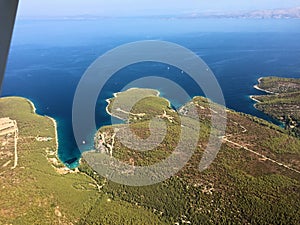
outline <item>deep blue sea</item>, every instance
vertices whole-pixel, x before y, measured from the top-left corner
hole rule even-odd
[[[223,91],[227,107],[242,112],[254,115],[276,123],[269,117],[255,109],[249,95],[263,94],[253,88],[260,76],[300,77],[300,20],[287,19],[283,20],[208,19],[108,19],[86,20],[18,20],[15,29],[5,78],[2,92],[2,96],[23,96],[33,101],[39,114],[51,116],[57,120],[59,140],[59,157],[65,162],[81,157],[73,136],[72,125],[72,106],[74,94],[78,83],[81,77],[90,64],[101,55],[113,48],[126,43],[143,40],[162,40],[177,43],[191,50],[200,56],[208,65],[214,73]],[[136,64],[125,68],[116,73],[106,84],[99,96],[95,117],[98,127],[109,124],[111,121],[105,110],[106,104],[105,99],[112,97],[113,93],[119,91],[130,82],[138,78],[153,75],[164,77],[172,80],[182,86],[191,97],[203,94],[200,88],[195,85],[191,79],[177,68],[162,64],[149,62]],[[175,108],[189,100],[170,92],[167,88],[158,84],[154,87],[161,91],[162,95],[170,100]]]

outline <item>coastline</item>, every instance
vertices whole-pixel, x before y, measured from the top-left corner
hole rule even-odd
[[[30,100],[26,98],[25,97],[26,100],[30,105],[32,109],[32,113],[36,114],[36,108],[33,102]]]
[[[268,94],[274,94],[272,95],[276,94],[276,93],[260,88],[259,85],[260,84],[262,79],[264,78],[262,77],[261,76],[258,80],[258,84],[254,85],[253,88],[255,88],[257,90],[264,92]],[[259,103],[263,103],[254,97],[258,96],[259,95],[250,95],[249,98],[257,103],[254,104],[255,109],[256,108],[256,104]]]
[[[54,126],[55,132],[56,147],[56,154],[58,158],[58,150],[59,144],[58,139],[57,124],[56,120],[53,118],[48,116],[44,116],[46,117],[52,121]]]
[[[64,162],[61,161],[58,155],[58,149],[59,145],[58,136],[57,125],[57,121],[53,118],[49,116],[45,115],[44,117],[52,121],[54,129],[55,147],[55,151],[53,151],[53,153],[55,156],[55,161],[53,158],[49,158],[48,155],[48,151],[46,157],[48,161],[51,165],[56,171],[58,173],[63,175],[69,173],[77,173],[78,171],[77,167],[74,171],[67,167]],[[35,113],[37,116],[38,114],[36,112],[36,108],[33,102],[32,103],[29,99],[25,98],[30,105],[33,113]],[[63,165],[63,167],[58,167],[59,163]]]
[[[261,76],[258,80],[258,84],[254,85],[253,87],[258,90],[266,93],[272,95],[278,95],[278,93],[276,93],[266,90],[263,89],[258,87],[258,85],[262,82],[260,81],[264,78],[262,77]],[[259,96],[266,96],[263,94],[259,95],[250,95],[249,98],[255,102],[253,105],[253,107],[259,111],[261,111],[262,113],[262,111],[257,108],[257,104],[262,103],[262,101],[260,101],[254,97]],[[267,114],[263,112],[263,113],[275,120],[281,124],[284,124],[284,122]],[[281,128],[281,125],[277,125],[280,126]]]
[[[58,148],[59,144],[58,139],[57,124],[56,120],[53,118],[48,116],[44,116],[47,118],[51,120],[53,124],[54,128],[55,135],[54,139],[55,137],[56,147],[56,155],[58,159]],[[28,103],[30,104],[32,111],[32,113],[36,114],[36,108],[33,102],[30,100],[26,98],[25,98]]]
[[[107,104],[106,109],[107,114],[111,116],[112,117],[114,117],[123,121],[124,121],[124,119],[118,116],[113,114],[114,113],[109,112],[108,107],[111,102],[110,103],[110,99],[106,99]],[[116,94],[115,92],[114,95]]]
[[[262,79],[264,78],[262,77],[261,76],[258,80],[258,84],[254,85],[253,87],[258,90],[269,94],[274,94],[276,93],[260,88],[259,85],[260,84]]]
[[[249,95],[250,99],[258,103],[260,103],[262,102],[255,98],[256,95],[250,95],[250,97]]]

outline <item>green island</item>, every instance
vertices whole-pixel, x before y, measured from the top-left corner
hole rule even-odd
[[[18,144],[19,163],[16,168],[0,167],[0,180],[1,196],[0,223],[25,224],[297,224],[300,220],[300,208],[298,200],[300,196],[300,140],[290,135],[288,131],[261,119],[227,109],[227,130],[222,139],[223,144],[214,162],[205,171],[199,172],[198,166],[207,144],[211,128],[211,114],[216,113],[210,109],[208,100],[203,97],[195,97],[177,112],[173,110],[167,100],[159,96],[159,91],[148,89],[130,89],[115,95],[108,103],[108,112],[130,124],[130,129],[138,136],[145,139],[150,136],[149,125],[150,118],[159,118],[166,122],[167,134],[160,145],[150,151],[136,151],[125,146],[116,138],[115,131],[127,124],[117,124],[100,128],[95,137],[95,150],[84,153],[79,168],[75,170],[69,170],[59,163],[56,155],[57,145],[53,120],[35,114],[27,100],[20,98],[0,98],[0,118],[8,117],[17,122],[19,131]],[[170,155],[178,142],[181,124],[179,115],[181,115],[192,136],[199,135],[199,140],[193,156],[181,171],[170,178],[160,183],[148,186],[137,187],[121,185],[97,174],[85,159],[101,157],[103,154],[114,157],[128,164],[143,166],[154,164]],[[126,104],[127,98],[141,99],[129,112]],[[200,122],[200,133],[195,132],[196,116]],[[192,104],[197,108],[197,115],[188,113]],[[112,112],[113,105],[118,101],[118,97],[120,101]]]
[[[285,128],[292,134],[300,138],[300,79],[294,78],[267,77],[259,79],[258,85],[254,86],[258,89],[264,91],[268,93],[268,95],[251,96],[256,102],[255,107],[260,110],[285,124]]]

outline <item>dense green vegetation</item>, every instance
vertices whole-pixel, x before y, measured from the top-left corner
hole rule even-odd
[[[210,121],[212,112],[206,98],[195,97],[192,101],[196,107],[200,123],[200,134],[195,132],[195,115],[187,114],[180,119],[179,115],[171,108],[166,100],[155,95],[153,90],[151,95],[138,102],[129,113],[130,130],[142,138],[146,138],[150,135],[149,120],[154,117],[159,117],[166,123],[168,132],[162,143],[156,148],[150,151],[142,152],[126,148],[116,137],[112,153],[114,157],[129,164],[144,166],[153,164],[169,156],[178,142],[182,120],[189,130],[190,137],[199,136],[198,144],[192,157],[182,170],[164,182],[148,186],[132,187],[115,183],[97,174],[83,158],[79,170],[66,174],[58,173],[57,169],[64,165],[52,165],[48,159],[57,157],[48,153],[56,151],[54,126],[51,119],[34,114],[28,102],[21,98],[0,98],[0,117],[8,117],[17,120],[20,131],[18,146],[19,163],[16,169],[0,167],[0,224],[176,224],[263,224],[297,224],[300,220],[300,207],[298,201],[300,197],[300,140],[289,135],[287,131],[255,117],[227,110],[227,124],[226,137],[217,157],[207,170],[200,172],[198,166],[208,141],[211,125]],[[95,138],[95,146],[99,148],[98,141],[102,139],[101,134],[105,133],[106,144],[105,149],[111,145],[115,127],[121,129],[123,125],[101,127]],[[46,142],[37,142],[35,136],[54,138]],[[99,151],[86,153],[92,157],[108,153]],[[190,102],[180,110],[181,114],[189,110]]]
[[[129,115],[129,117],[133,118],[137,116],[133,115],[137,111],[131,111],[130,105],[136,102],[140,100],[138,99],[143,99],[149,97],[149,98],[157,96],[159,92],[155,90],[149,89],[143,89],[143,90],[135,88],[132,88],[124,92],[114,94],[118,97],[117,98],[115,97],[107,100],[109,104],[108,103],[107,109],[109,113],[113,115],[122,119],[125,119],[128,115],[128,112],[133,113]],[[164,109],[160,108],[163,104],[157,104],[157,101],[147,101],[147,105],[143,104],[143,106],[147,106],[140,111],[142,114],[148,110],[158,109],[161,111]],[[164,98],[160,100],[163,101],[167,102]],[[122,111],[118,110],[122,108]]]
[[[255,99],[259,101],[256,105],[257,109],[262,111],[278,120],[279,120],[285,123],[285,127],[290,133],[300,137],[300,79],[285,78],[271,77],[261,78],[258,87],[264,90],[274,93],[270,95],[254,96]]]
[[[227,125],[226,138],[232,142],[224,142],[216,159],[210,167],[202,173],[198,169],[198,165],[205,149],[210,131],[210,124],[211,112],[207,99],[200,97],[195,97],[192,102],[197,106],[201,129],[198,145],[193,156],[184,168],[173,177],[161,183],[149,186],[137,187],[131,187],[115,183],[95,174],[89,166],[83,163],[80,169],[92,176],[103,186],[102,190],[112,199],[117,201],[121,200],[147,209],[157,215],[161,216],[169,224],[179,223],[184,224],[189,221],[194,224],[298,224],[300,217],[300,207],[298,203],[300,196],[300,140],[291,136],[283,129],[258,118],[228,110],[227,115]],[[172,122],[165,118],[169,132],[160,146],[148,152],[141,152],[129,149],[116,139],[112,154],[116,158],[133,165],[150,165],[168,156],[172,151],[178,142],[178,132],[180,121],[173,110],[166,108],[165,102],[158,97],[148,97],[135,105],[132,110],[135,114],[146,113],[142,118],[129,121],[132,131],[142,138],[149,137],[149,132],[147,120],[152,117],[156,117],[162,114],[161,108],[174,117]],[[101,134],[106,133],[106,138],[111,140],[116,127],[120,128],[124,125],[102,127],[98,132],[95,141],[101,139]],[[191,136],[197,135],[192,129],[195,124],[193,115],[184,118],[189,121]],[[90,152],[86,154],[92,157],[106,153]],[[152,107],[151,111],[145,110],[150,103]],[[254,154],[247,148],[261,155]]]
[[[55,167],[46,158],[56,158],[55,155],[48,156],[48,152],[56,152],[55,135],[55,130],[52,121],[48,118],[34,114],[30,105],[26,99],[13,97],[0,99],[0,117],[9,117],[17,121],[19,129],[18,151],[19,161],[18,166],[13,170],[9,167],[4,168],[0,164],[0,185],[1,189],[0,198],[0,224],[18,224],[22,225],[31,224],[162,224],[158,216],[143,208],[120,200],[109,199],[109,196],[97,188],[97,184],[91,177],[79,172],[69,173],[64,175],[57,172]],[[36,136],[47,137],[52,137],[52,141],[42,142],[35,141]]]

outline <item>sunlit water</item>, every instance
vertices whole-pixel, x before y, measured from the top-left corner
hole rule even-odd
[[[263,94],[252,87],[260,76],[300,77],[300,20],[240,20],[228,19],[224,21],[218,19],[213,20],[141,19],[136,20],[124,19],[105,19],[86,21],[62,21],[58,20],[40,21],[19,21],[16,26],[5,79],[3,89],[2,96],[23,96],[33,101],[37,109],[37,113],[50,116],[56,119],[58,123],[59,147],[59,156],[65,162],[71,162],[81,156],[73,136],[72,125],[72,104],[75,91],[80,78],[89,65],[99,56],[118,45],[141,40],[161,40],[174,42],[188,48],[198,54],[211,68],[219,82],[225,96],[226,106],[232,109],[257,116],[276,123],[269,117],[255,109],[249,95]],[[171,79],[181,85],[192,97],[203,93],[186,74],[182,74],[180,69],[157,63],[140,63],[123,69],[113,76],[99,95],[95,116],[98,127],[112,123],[105,110],[106,104],[105,99],[110,98],[114,92],[118,92],[131,81],[146,76],[159,76]],[[163,96],[169,99],[175,108],[189,100],[178,96],[166,87],[157,84],[156,89],[160,90]],[[85,148],[92,148],[92,143]]]

